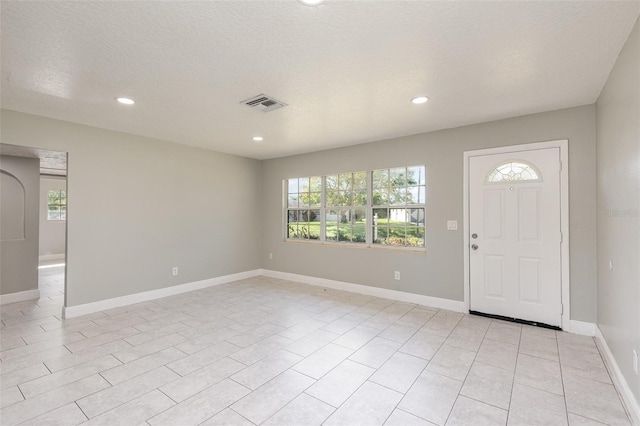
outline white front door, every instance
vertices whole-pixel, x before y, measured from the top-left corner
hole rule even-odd
[[[556,326],[561,326],[561,251],[560,148],[539,149],[497,154],[473,156],[469,158],[469,178],[470,310]]]

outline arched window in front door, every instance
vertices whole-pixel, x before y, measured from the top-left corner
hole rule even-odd
[[[541,181],[542,177],[539,171],[532,165],[526,162],[519,160],[510,160],[510,161],[502,163],[495,167],[488,175],[486,179],[486,183],[496,183],[519,182],[530,182]]]

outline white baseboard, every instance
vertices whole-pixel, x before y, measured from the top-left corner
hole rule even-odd
[[[63,253],[61,254],[55,254],[41,255],[39,256],[39,260],[40,262],[44,261],[63,260],[65,259],[65,254]]]
[[[574,320],[570,320],[570,324],[569,325],[570,329],[565,331],[576,334],[594,337],[596,334],[596,324]]]
[[[596,325],[595,329],[596,343],[604,357],[605,362],[610,373],[615,386],[620,394],[626,409],[629,414],[634,425],[640,425],[640,405],[634,396],[627,382],[622,374],[616,361],[600,329]]]
[[[268,277],[298,282],[306,284],[330,288],[390,299],[409,303],[413,303],[436,308],[449,310],[457,312],[464,312],[464,302],[415,294],[411,293],[368,286],[308,276],[263,269],[261,274]]]
[[[249,271],[163,288],[99,301],[80,305],[63,307],[63,318],[70,318],[143,302],[196,290],[262,275],[307,284],[342,290],[379,297],[459,312],[464,312],[464,302],[373,287],[301,275],[261,269]]]
[[[63,318],[70,318],[142,302],[179,294],[261,275],[269,277],[329,288],[347,291],[442,309],[458,312],[466,312],[464,302],[369,286],[308,276],[265,269],[258,269],[209,279],[114,298],[75,306],[63,307]],[[571,320],[568,332],[590,336],[596,335],[596,324]],[[39,298],[39,293],[36,289],[33,294],[26,295],[27,292],[17,293],[1,296],[2,304]],[[12,301],[4,302],[5,298]]]
[[[134,304],[175,295],[240,280],[258,276],[262,273],[259,269],[199,281],[133,294],[94,302],[80,305],[63,307],[63,318],[70,318],[93,313],[105,310]]]
[[[40,299],[40,293],[38,289],[34,290],[31,290],[13,293],[8,294],[0,295],[0,305],[19,302],[36,299]]]

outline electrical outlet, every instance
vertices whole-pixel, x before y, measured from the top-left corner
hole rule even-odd
[[[273,253],[269,253],[269,259],[272,260],[273,258]]]
[[[178,275],[178,267],[176,266],[172,268],[172,275],[174,276]]]
[[[638,375],[638,352],[635,350],[634,349],[632,353],[633,355],[633,369],[636,375]]]
[[[394,279],[396,280],[400,280],[400,271],[394,271]]]

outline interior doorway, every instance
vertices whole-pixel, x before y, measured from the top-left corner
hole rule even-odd
[[[6,144],[0,144],[0,155],[9,163],[12,158],[39,160],[39,167],[35,167],[33,173],[38,174],[35,178],[39,184],[36,189],[30,189],[28,209],[38,211],[36,224],[29,223],[24,237],[36,241],[37,249],[23,255],[35,258],[31,261],[17,263],[30,265],[38,270],[28,275],[37,278],[37,283],[19,283],[13,294],[2,295],[3,299],[10,303],[15,297],[19,299],[24,295],[31,299],[39,296],[35,303],[40,307],[55,310],[59,308],[61,313],[65,302],[66,287],[67,219],[67,201],[68,197],[67,182],[67,153],[30,147]],[[6,268],[20,267],[9,263]],[[37,284],[37,291],[33,288]]]

